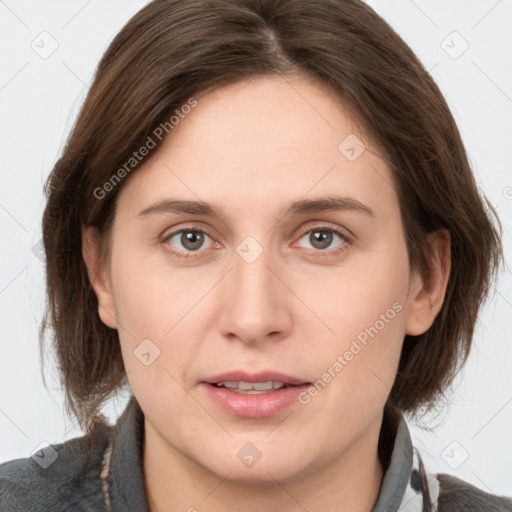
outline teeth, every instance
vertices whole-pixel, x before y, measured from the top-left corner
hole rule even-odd
[[[266,392],[280,389],[286,386],[284,383],[279,381],[270,381],[258,383],[251,383],[240,381],[224,381],[217,383],[217,387],[225,387],[234,392],[248,394],[261,394]]]

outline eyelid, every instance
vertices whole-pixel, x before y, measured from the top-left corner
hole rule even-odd
[[[300,236],[301,238],[305,234],[311,231],[324,229],[336,232],[341,236],[348,241],[358,238],[348,228],[339,225],[331,224],[327,221],[316,221],[316,224],[314,221],[301,231],[302,234]]]

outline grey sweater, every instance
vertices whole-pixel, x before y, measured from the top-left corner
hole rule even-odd
[[[104,424],[97,427],[93,433],[50,446],[28,458],[13,460],[0,465],[0,512],[99,512],[149,512],[143,481],[142,458],[144,427],[144,416],[133,395],[125,410],[114,426]],[[378,499],[371,512],[495,512],[512,511],[512,499],[489,494],[470,484],[447,474],[431,475],[425,468],[419,454],[412,446],[408,426],[400,413],[386,413],[384,419],[379,446],[379,454],[384,462],[385,473]]]

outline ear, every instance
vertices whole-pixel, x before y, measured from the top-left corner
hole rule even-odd
[[[432,256],[429,265],[430,269],[429,274],[425,279],[416,272],[410,282],[407,316],[405,327],[405,333],[409,335],[419,335],[424,333],[433,323],[442,306],[444,299],[451,267],[450,233],[445,229],[441,229],[429,235],[429,240],[432,250]]]
[[[98,313],[103,323],[109,327],[116,329],[117,323],[112,293],[105,265],[102,264],[100,256],[101,255],[99,238],[95,229],[91,227],[82,227],[82,254],[88,273],[89,279],[96,295],[98,303]]]

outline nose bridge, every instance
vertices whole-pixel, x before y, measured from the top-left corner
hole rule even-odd
[[[256,340],[272,332],[281,331],[286,328],[285,319],[289,317],[286,312],[285,297],[283,285],[275,275],[275,259],[272,254],[271,245],[268,238],[266,243],[258,241],[254,236],[247,236],[236,247],[233,256],[233,269],[230,273],[229,285],[227,291],[228,295],[224,302],[226,308],[223,315],[224,321],[223,330],[227,333],[235,334],[247,342]]]
[[[233,275],[235,292],[238,303],[248,302],[258,306],[272,305],[272,297],[276,296],[276,289],[275,277],[268,267],[272,268],[274,259],[272,253],[270,242],[268,238],[264,241],[262,236],[259,237],[260,241],[250,234],[241,241],[236,247],[236,254],[234,257],[234,270]]]

